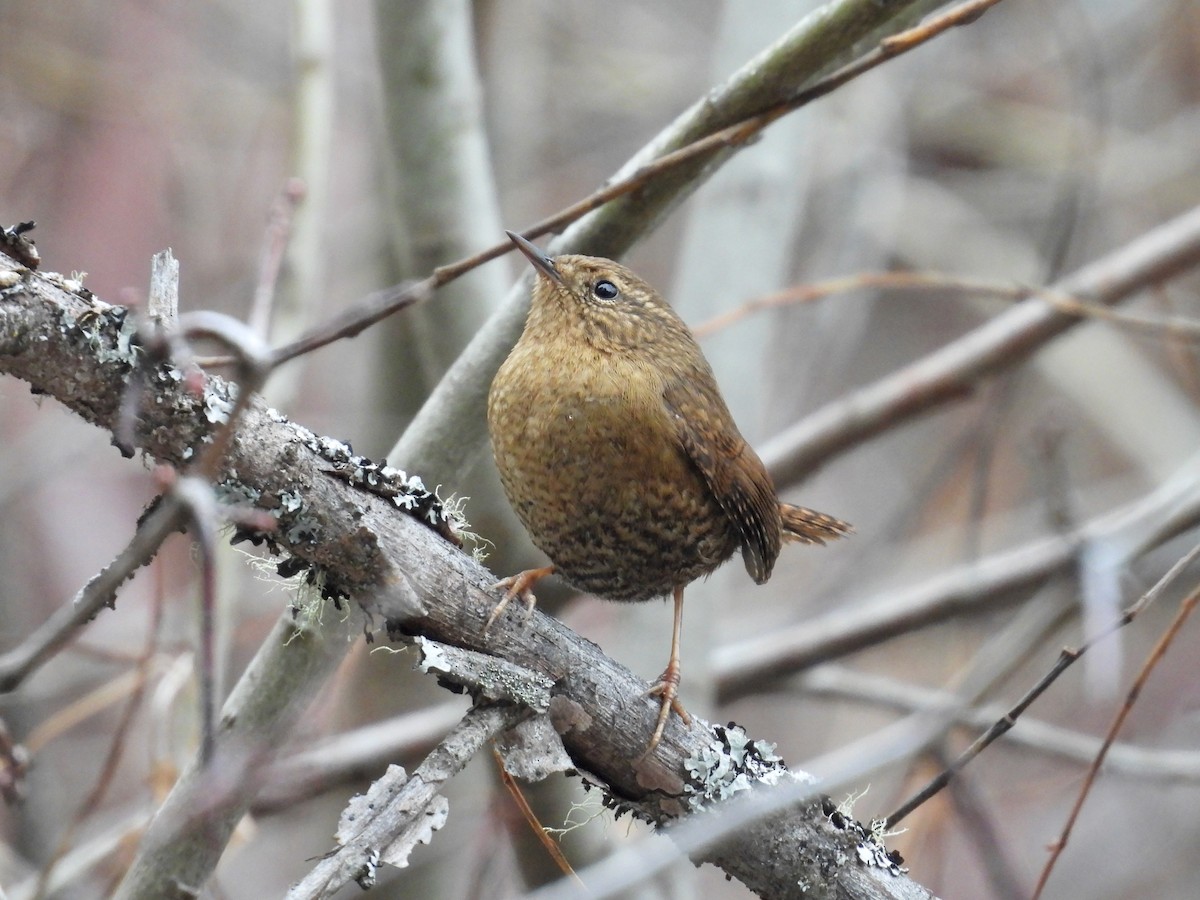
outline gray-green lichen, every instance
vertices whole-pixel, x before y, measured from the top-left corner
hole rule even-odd
[[[688,806],[694,811],[698,811],[713,803],[726,800],[737,794],[751,789],[757,784],[774,785],[786,779],[800,783],[813,783],[811,776],[792,772],[775,752],[775,746],[768,742],[749,738],[743,728],[732,724],[728,726],[713,726],[713,739],[707,747],[683,762],[690,780],[684,787]]]
[[[59,329],[65,336],[81,343],[100,363],[116,365],[129,372],[137,365],[141,350],[134,340],[137,328],[136,322],[126,307],[111,305],[98,299],[79,282],[58,276],[50,280],[82,297],[89,302],[88,307],[78,313],[65,307],[57,307]]]
[[[236,402],[237,394],[237,385],[229,382],[206,379],[204,394],[204,412],[206,420],[215,425],[221,425],[228,421]]]

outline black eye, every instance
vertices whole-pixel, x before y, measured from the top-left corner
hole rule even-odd
[[[607,301],[611,301],[617,297],[619,292],[616,286],[610,280],[598,280],[592,287],[593,295],[598,299]]]

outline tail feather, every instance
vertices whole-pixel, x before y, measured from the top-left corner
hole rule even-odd
[[[784,542],[798,542],[812,544],[824,544],[826,541],[843,537],[853,532],[852,526],[843,520],[806,508],[780,503]]]

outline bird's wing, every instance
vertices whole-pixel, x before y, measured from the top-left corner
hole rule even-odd
[[[740,535],[744,562],[749,573],[759,584],[767,580],[780,550],[781,528],[779,504],[773,484],[761,461],[741,436],[709,372],[697,372],[694,377],[674,377],[664,385],[663,400],[680,446],[698,469],[711,492]]]

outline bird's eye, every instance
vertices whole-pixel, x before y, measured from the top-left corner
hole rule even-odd
[[[596,281],[592,288],[593,295],[598,299],[607,301],[611,301],[617,297],[619,292],[615,284],[607,279]]]

